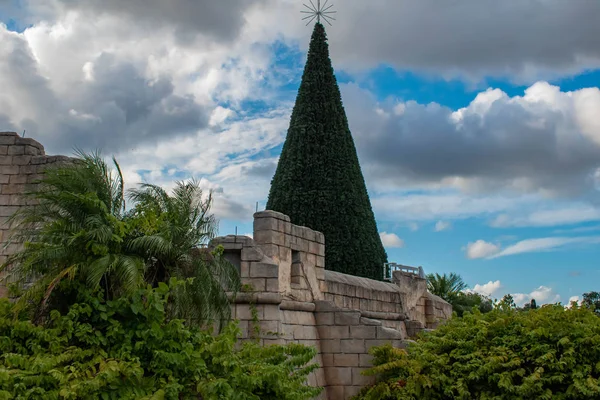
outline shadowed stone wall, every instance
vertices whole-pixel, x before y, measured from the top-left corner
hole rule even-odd
[[[14,254],[22,245],[10,240],[11,232],[8,223],[9,217],[20,208],[27,205],[22,195],[27,191],[38,189],[36,182],[47,167],[58,163],[69,162],[71,158],[63,156],[47,156],[43,146],[33,139],[20,137],[16,132],[0,132],[0,265],[4,262],[9,255]],[[6,296],[6,283],[0,283],[0,296]]]
[[[245,236],[228,236],[215,239],[210,245],[222,245],[233,263],[237,262],[247,292],[240,294],[234,301],[233,316],[240,321],[243,340],[255,339],[264,344],[279,344],[292,342],[315,346],[318,352],[315,360],[322,367],[310,377],[310,384],[327,387],[321,399],[348,399],[374,380],[360,374],[372,364],[369,348],[389,343],[396,347],[404,347],[412,337],[422,330],[435,328],[439,322],[448,319],[452,312],[451,306],[440,298],[427,292],[425,280],[413,274],[400,271],[394,271],[392,282],[381,282],[324,270],[325,239],[321,233],[291,224],[288,216],[272,211],[255,213],[253,239]],[[253,309],[257,318],[252,317]]]

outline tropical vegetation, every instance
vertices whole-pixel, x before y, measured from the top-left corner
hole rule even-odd
[[[13,302],[0,298],[0,399],[200,399],[283,399],[296,400],[312,398],[321,391],[306,384],[307,376],[318,366],[310,363],[316,354],[314,349],[299,345],[261,347],[258,342],[238,344],[239,329],[230,319],[230,297],[241,287],[237,269],[223,258],[223,248],[209,249],[205,246],[215,234],[216,221],[210,212],[212,196],[203,193],[197,181],[177,182],[171,193],[155,185],[144,184],[127,192],[119,165],[114,158],[112,167],[98,154],[80,153],[74,163],[46,170],[38,190],[26,195],[31,206],[21,208],[10,220],[16,233],[12,239],[24,243],[24,249],[10,257],[2,266],[12,284]],[[126,198],[133,204],[126,208]]]
[[[309,363],[316,353],[313,348],[295,344],[263,347],[253,341],[240,345],[236,342],[239,330],[235,324],[228,324],[219,335],[169,317],[170,296],[187,283],[172,278],[169,284],[160,282],[156,288],[149,287],[135,290],[129,295],[106,300],[100,291],[82,287],[66,314],[52,309],[45,324],[39,325],[27,320],[14,318],[14,305],[5,299],[0,299],[0,399],[165,399],[298,400],[314,398],[321,390],[305,385],[306,377],[318,366]]]
[[[155,287],[173,277],[190,283],[178,287],[171,298],[173,315],[189,322],[207,323],[229,319],[230,308],[227,293],[239,290],[239,277],[236,269],[217,252],[208,252],[204,247],[215,234],[216,221],[209,212],[212,200],[210,195],[205,196],[197,181],[177,182],[171,195],[158,186],[145,184],[126,193],[124,180],[118,163],[113,159],[114,169],[109,166],[99,154],[88,154],[80,152],[77,161],[73,164],[47,170],[42,179],[40,190],[25,194],[32,206],[22,208],[10,218],[16,233],[14,240],[25,243],[24,249],[10,257],[2,267],[8,270],[20,297],[15,310],[30,309],[36,321],[45,316],[51,308],[65,313],[76,295],[70,288],[80,289],[77,285],[61,285],[65,280],[76,281],[91,289],[102,289],[108,300],[130,294],[147,284]],[[134,203],[128,211],[126,206],[126,196]],[[55,295],[55,290],[61,286],[60,294]]]
[[[366,373],[378,376],[378,383],[363,390],[357,398],[382,400],[401,399],[581,399],[600,398],[600,320],[590,308],[573,305],[570,309],[560,305],[548,305],[526,311],[516,309],[509,302],[501,301],[492,312],[484,314],[476,310],[472,313],[467,313],[461,318],[452,318],[435,331],[426,333],[405,350],[383,347],[373,349],[374,367]]]

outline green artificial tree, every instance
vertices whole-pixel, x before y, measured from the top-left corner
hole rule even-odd
[[[269,194],[267,209],[280,212],[290,216],[292,222],[324,233],[326,242],[326,269],[379,280],[383,279],[383,265],[388,259],[379,235],[374,215],[343,105],[340,92],[331,63],[325,29],[321,23],[317,23],[314,28],[309,49],[308,56],[286,139]]]

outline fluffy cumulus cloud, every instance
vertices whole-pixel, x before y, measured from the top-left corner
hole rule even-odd
[[[596,174],[600,166],[600,115],[592,110],[600,109],[600,89],[594,87],[567,93],[545,82],[539,82],[526,89],[523,96],[510,97],[497,88],[481,92],[466,108],[455,110],[433,103],[424,105],[410,101],[405,104],[401,113],[397,113],[394,103],[378,104],[369,93],[353,84],[344,86],[345,103],[365,168],[380,183],[379,187],[418,185],[425,188],[450,187],[472,194],[503,192],[516,194],[533,193],[548,197],[565,196],[579,196],[596,190]]]
[[[400,237],[393,233],[381,232],[380,237],[385,248],[400,248],[404,247],[405,243],[404,242]]]
[[[488,283],[484,284],[477,284],[474,286],[472,290],[477,293],[490,297],[496,294],[497,295],[499,290],[503,288],[502,283],[498,280],[494,281],[489,281]]]
[[[292,49],[305,49],[311,31],[297,20],[302,3],[292,0],[159,1],[30,0],[15,8],[13,2],[0,2],[0,19],[12,14],[26,30],[16,34],[0,23],[0,130],[23,131],[44,143],[51,153],[69,153],[74,146],[117,154],[128,177],[135,181],[148,180],[168,184],[176,179],[205,176],[222,189],[223,214],[248,217],[256,201],[264,201],[277,160],[275,154],[284,137],[292,104],[276,96],[273,90],[294,82],[301,66],[293,64],[290,72],[278,67],[273,43],[279,40]],[[531,85],[523,96],[510,97],[496,88],[481,92],[465,109],[454,110],[435,104],[391,101],[380,105],[371,94],[353,85],[342,85],[344,101],[370,190],[377,193],[372,202],[379,218],[413,224],[423,221],[439,221],[438,231],[455,218],[488,217],[494,226],[559,225],[567,221],[600,220],[595,204],[539,208],[539,197],[566,198],[591,196],[600,185],[600,90],[593,88],[566,93],[542,81]],[[600,64],[600,54],[594,38],[599,36],[600,3],[585,0],[566,5],[559,2],[504,2],[473,0],[439,5],[433,0],[414,2],[349,0],[336,8],[344,16],[328,31],[334,61],[351,72],[384,63],[446,76],[478,77],[508,75],[532,83],[540,77],[566,75]],[[498,50],[497,41],[520,44]],[[365,29],[356,30],[358,19]],[[559,39],[550,33],[562,31]]]
[[[538,288],[529,293],[515,293],[511,294],[517,306],[522,306],[527,303],[534,299],[538,305],[545,304],[556,303],[560,301],[560,296],[553,290],[555,289],[545,286],[539,286]]]
[[[467,258],[472,259],[486,258],[494,255],[498,253],[500,249],[498,245],[481,240],[477,240],[477,241],[469,243],[466,247],[466,254]]]

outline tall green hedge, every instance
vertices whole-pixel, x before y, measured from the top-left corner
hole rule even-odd
[[[318,23],[314,27],[306,64],[286,139],[269,194],[267,209],[289,214],[292,223],[309,227],[325,234],[326,246],[326,269],[376,279],[383,279],[383,264],[388,258],[381,242],[354,144],[329,55],[326,33],[322,24]]]
[[[372,349],[374,367],[366,373],[378,376],[378,383],[365,389],[354,398],[368,400],[415,400],[419,399],[442,400],[469,400],[473,399],[492,400],[512,400],[516,399],[557,400],[600,399],[600,320],[590,309],[575,307],[566,310],[562,305],[549,305],[527,311],[510,308],[509,302],[502,302],[491,312],[484,314],[477,311],[465,314],[464,318],[453,318],[434,331],[423,335],[405,351],[387,346]]]
[[[309,400],[319,393],[320,389],[310,387],[305,383],[309,373],[319,366],[309,363],[317,353],[315,349],[296,344],[262,347],[253,342],[238,347],[235,339],[240,330],[232,323],[219,336],[185,325],[181,319],[167,320],[168,297],[175,284],[173,279],[171,287],[162,282],[156,289],[142,289],[133,295],[108,301],[83,289],[78,302],[72,305],[65,316],[54,309],[46,325],[36,325],[29,321],[14,319],[14,307],[7,299],[0,299],[0,399],[133,399],[160,400],[164,399],[299,400]]]

